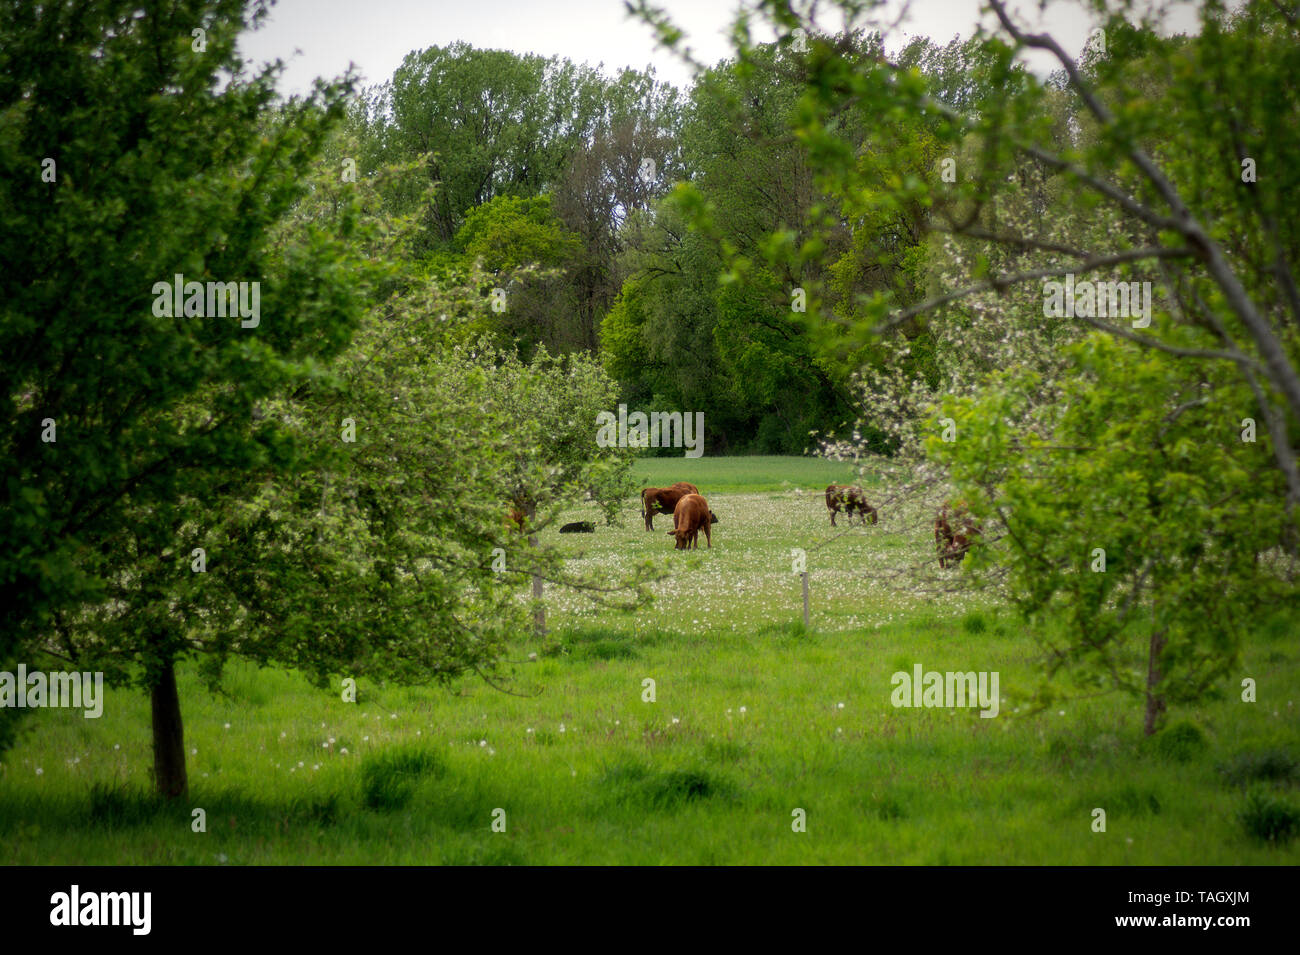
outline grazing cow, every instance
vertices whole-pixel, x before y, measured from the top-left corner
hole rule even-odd
[[[708,546],[711,550],[710,517],[711,512],[705,499],[698,494],[687,494],[679,500],[674,511],[674,530],[666,533],[676,538],[675,549],[684,549],[697,548],[698,532],[703,528]]]
[[[975,540],[981,533],[981,527],[970,514],[965,502],[945,503],[938,512],[935,522],[935,540],[941,568],[961,562]]]
[[[825,500],[830,516],[831,525],[836,527],[836,515],[842,507],[851,524],[854,511],[858,513],[863,523],[869,517],[872,524],[877,523],[878,517],[877,510],[868,504],[861,488],[857,486],[838,485],[832,484],[827,487]]]
[[[685,482],[678,482],[668,488],[660,488],[650,487],[643,489],[641,496],[643,505],[642,515],[645,521],[647,531],[653,531],[653,517],[655,513],[664,514],[673,514],[676,506],[682,497],[688,494],[699,494],[698,487]]]
[[[594,533],[595,529],[595,523],[579,521],[581,522],[572,522],[564,525],[559,529],[559,533]]]

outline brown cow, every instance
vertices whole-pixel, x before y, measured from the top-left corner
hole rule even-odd
[[[519,507],[511,507],[508,512],[506,518],[507,525],[513,523],[521,534],[525,528],[526,518],[525,513]]]
[[[981,533],[981,526],[970,514],[964,501],[945,503],[938,512],[935,522],[935,540],[941,568],[961,562],[975,540]]]
[[[673,514],[676,506],[682,497],[688,494],[700,494],[697,487],[686,482],[678,482],[668,488],[646,487],[641,493],[643,508],[642,515],[645,521],[647,531],[653,531],[653,517],[655,513],[664,514]]]
[[[507,504],[508,509],[505,520],[508,526],[512,524],[519,533],[524,533],[529,519],[530,507],[530,500],[526,492],[519,491],[512,495]]]
[[[700,494],[687,494],[679,500],[674,511],[674,530],[666,533],[676,538],[675,549],[684,549],[697,548],[698,531],[703,529],[706,536],[706,542],[711,550],[710,518],[711,514],[705,499]]]
[[[836,515],[842,506],[851,524],[854,511],[858,513],[864,524],[868,516],[872,524],[877,523],[878,517],[877,510],[868,504],[861,488],[857,486],[839,485],[831,484],[826,489],[826,504],[830,514],[831,525],[836,527]]]

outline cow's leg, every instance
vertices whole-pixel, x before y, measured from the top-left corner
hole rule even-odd
[[[709,524],[706,522],[704,525],[704,530],[706,538],[706,542],[709,549],[711,549],[711,533]]]
[[[832,527],[836,527],[836,509],[832,507],[828,508],[830,516],[830,522]]]

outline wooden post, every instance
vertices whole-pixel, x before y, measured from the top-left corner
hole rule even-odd
[[[802,581],[803,607],[803,623],[806,630],[810,629],[809,583],[809,575],[807,571],[803,571],[801,575]]]
[[[534,633],[539,638],[546,636],[546,618],[545,607],[542,602],[544,582],[541,576],[535,573],[532,577],[532,594],[535,602],[534,613]],[[535,507],[529,506],[526,512],[526,518],[531,526],[535,518]],[[536,535],[530,535],[528,541],[531,548],[536,549],[538,545],[538,539]]]

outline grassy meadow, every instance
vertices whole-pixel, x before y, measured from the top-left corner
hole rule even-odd
[[[928,515],[882,513],[878,526],[831,529],[821,493],[827,483],[851,478],[850,468],[809,458],[644,459],[635,472],[651,485],[686,479],[700,486],[718,517],[711,548],[674,553],[666,516],[647,534],[632,498],[620,524],[586,536],[545,533],[574,559],[616,568],[652,557],[666,568],[653,605],[632,615],[596,609],[579,594],[548,590],[548,637],[521,635],[509,661],[512,694],[466,678],[451,690],[361,684],[355,705],[291,672],[233,666],[220,696],[208,694],[192,669],[180,676],[191,793],[184,805],[157,807],[149,798],[149,704],[138,691],[111,690],[98,721],[71,710],[37,711],[0,767],[0,863],[178,864],[1297,864],[1300,838],[1285,838],[1300,813],[1300,646],[1292,620],[1281,617],[1250,639],[1239,678],[1216,699],[1175,711],[1164,734],[1143,740],[1140,701],[1108,694],[1029,713],[1038,671],[1034,634],[984,597],[886,583],[878,570],[932,555]],[[989,720],[974,709],[894,708],[890,674],[924,669],[999,672],[1000,712]],[[812,591],[811,629],[802,628],[800,578],[792,571],[791,549],[805,550]],[[1243,704],[1234,684],[1255,678],[1259,702]],[[1106,811],[1106,832],[1092,831],[1095,808]],[[205,810],[206,832],[193,832],[194,809]],[[792,831],[795,809],[804,811],[806,832]],[[654,680],[655,702],[642,701],[645,680]],[[564,519],[595,519],[594,509],[579,509]]]

